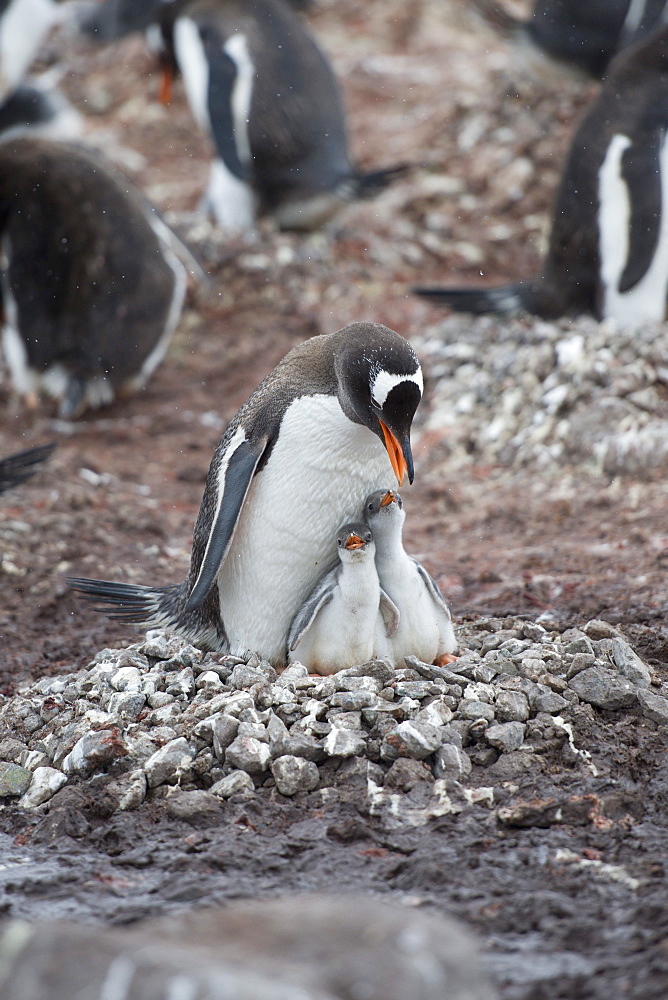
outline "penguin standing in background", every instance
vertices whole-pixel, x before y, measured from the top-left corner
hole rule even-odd
[[[375,548],[372,533],[365,524],[352,523],[343,526],[336,535],[340,564],[323,577],[293,620],[288,637],[288,662],[300,662],[312,672],[327,675],[385,654],[388,648],[388,638],[395,634],[399,623],[399,612],[380,586],[374,560]]]
[[[379,490],[367,497],[364,509],[365,521],[372,531],[376,546],[376,564],[380,585],[398,610],[399,616],[398,627],[389,639],[390,659],[395,666],[402,666],[404,657],[412,655],[429,664],[451,662],[457,644],[449,611],[437,585],[422,565],[404,551],[402,536],[405,514],[401,497],[395,491]]]
[[[4,459],[0,459],[0,494],[18,485],[30,477],[37,471],[36,467],[48,459],[55,448],[54,442],[46,445],[39,446],[16,453]]]
[[[195,266],[193,259],[143,197],[100,156],[80,147],[20,136],[0,143],[0,244],[4,258],[0,280],[4,313],[3,350],[15,389],[34,407],[41,392],[58,400],[60,417],[75,418],[86,409],[102,406],[141,387],[161,361],[181,311],[186,288],[186,271],[176,253]]]
[[[200,648],[243,655],[251,649],[278,666],[285,664],[288,635],[293,618],[320,579],[336,562],[336,535],[341,522],[357,519],[365,497],[394,473],[398,482],[414,479],[409,430],[423,390],[421,367],[408,341],[381,324],[354,323],[337,332],[316,337],[294,347],[258,387],[231,422],[214,453],[195,530],[189,577],[182,584],[158,588],[74,579],[69,584],[115,619],[176,630]]]
[[[520,50],[535,68],[537,75],[543,70],[546,56],[550,57],[564,69],[571,67],[597,79],[603,78],[610,62],[617,52],[641,39],[668,19],[668,3],[664,0],[555,0],[536,0],[531,17],[528,21],[517,19],[495,0],[474,0],[474,5],[488,22]]]
[[[526,310],[548,319],[568,314],[591,313],[598,319],[611,319],[623,326],[632,327],[665,320],[668,290],[668,27],[662,27],[650,36],[625,50],[616,58],[598,96],[578,128],[570,148],[556,200],[548,251],[540,277],[501,288],[415,288],[415,293],[460,312],[485,313],[510,313]]]
[[[23,80],[29,70],[40,46],[60,18],[59,6],[55,0],[0,0],[0,101],[5,100]]]
[[[205,207],[221,227],[242,232],[253,230],[257,208],[271,214],[281,228],[312,229],[327,221],[346,201],[378,191],[406,168],[401,166],[364,174],[354,168],[349,157],[343,107],[335,74],[300,18],[283,0],[177,0],[165,6],[161,24],[173,67],[180,69],[191,110],[200,128],[211,136],[218,155],[212,166]]]

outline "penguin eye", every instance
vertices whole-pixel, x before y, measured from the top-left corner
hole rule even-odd
[[[371,398],[371,405],[377,409],[382,410],[382,407],[378,402],[372,395]]]

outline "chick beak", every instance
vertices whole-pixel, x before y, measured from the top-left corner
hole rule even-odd
[[[396,501],[395,500],[395,495],[392,491],[388,491],[382,499],[381,498],[380,505],[381,507],[385,507]]]
[[[412,468],[409,470],[404,451],[397,438],[387,425],[380,419],[380,425],[383,433],[385,446],[394,472],[400,487],[403,486],[404,477],[408,472],[411,483],[413,479]],[[410,455],[410,445],[408,444],[408,450]]]
[[[364,547],[365,541],[359,536],[355,534],[349,536],[345,543],[345,548],[348,550],[355,550]]]

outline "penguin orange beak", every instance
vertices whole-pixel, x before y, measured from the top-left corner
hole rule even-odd
[[[404,477],[408,471],[408,468],[401,445],[395,435],[381,419],[380,424],[383,433],[385,446],[394,472],[398,482],[399,486],[403,486]]]
[[[365,543],[363,539],[359,536],[354,534],[347,539],[345,544],[345,548],[349,550],[355,550],[363,547]]]
[[[160,87],[159,90],[159,102],[167,107],[171,102],[174,73],[172,67],[167,64],[163,69]]]
[[[380,505],[381,507],[385,507],[394,502],[395,500],[395,495],[392,491],[388,491],[382,499],[381,498]]]

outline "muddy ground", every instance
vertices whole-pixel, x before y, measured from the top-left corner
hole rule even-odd
[[[460,3],[394,0],[362,7],[351,0],[323,0],[309,18],[342,79],[356,160],[368,168],[407,160],[415,164],[407,176],[373,202],[348,206],[325,232],[305,237],[278,233],[263,219],[255,243],[227,242],[191,217],[207,174],[207,144],[193,125],[180,88],[169,110],[155,102],[159,75],[139,38],[96,52],[69,38],[52,42],[43,57],[64,59],[63,88],[85,118],[86,133],[109,149],[123,145],[125,166],[192,244],[212,278],[209,292],[193,292],[166,360],[140,395],[69,426],[55,420],[47,407],[33,414],[22,411],[5,376],[0,384],[1,453],[53,440],[59,445],[51,461],[31,482],[1,499],[0,685],[7,696],[29,678],[77,670],[106,645],[127,645],[139,635],[96,616],[66,589],[66,574],[164,584],[183,578],[207,465],[224,425],[265,373],[299,340],[361,318],[382,321],[409,337],[439,331],[440,311],[409,296],[410,283],[500,281],[527,276],[538,267],[559,167],[575,120],[595,88],[562,78],[557,85],[528,78],[511,52]],[[186,821],[169,816],[162,798],[110,819],[102,782],[89,781],[35,816],[9,806],[0,811],[2,913],[37,918],[55,915],[118,924],[199,904],[306,889],[362,890],[453,913],[478,931],[502,998],[524,1000],[628,997],[659,1000],[668,994],[668,915],[666,887],[668,772],[665,730],[631,710],[590,710],[578,719],[577,742],[591,753],[593,766],[546,744],[529,771],[497,776],[501,797],[492,809],[481,804],[414,829],[368,812],[355,768],[339,776],[336,795],[287,800],[269,788],[248,802],[227,803],[221,816]],[[486,615],[539,617],[562,629],[598,617],[616,624],[661,679],[668,680],[667,498],[660,473],[609,480],[591,463],[540,469],[471,462],[445,475],[441,442],[416,428],[416,482],[408,497],[407,547],[439,578],[459,622]],[[567,812],[565,821],[517,827],[500,824],[496,806],[520,799],[568,801],[594,795],[601,808]],[[489,784],[485,767],[473,767],[472,784]]]

